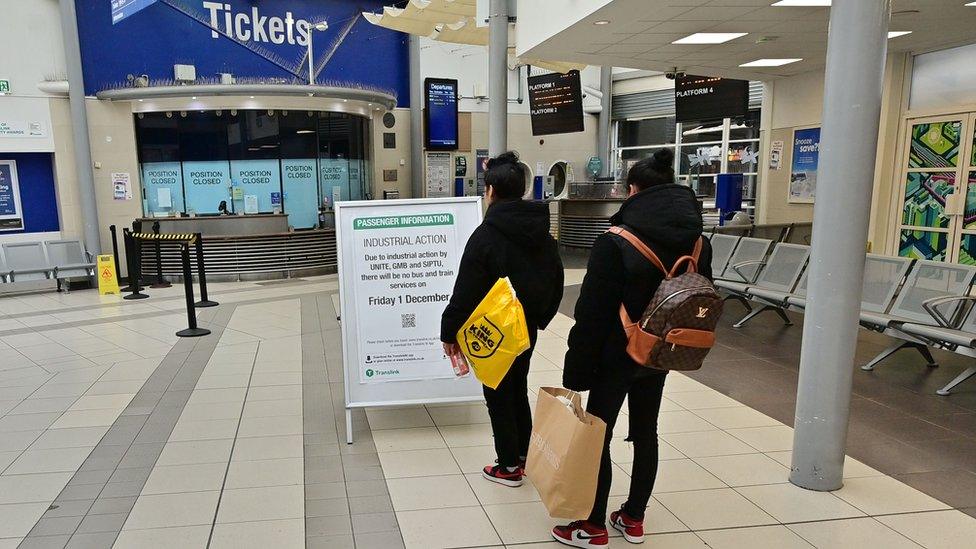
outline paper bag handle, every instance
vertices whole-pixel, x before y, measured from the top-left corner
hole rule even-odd
[[[588,422],[586,412],[582,404],[582,401],[580,393],[564,388],[550,387],[552,388],[545,388],[548,392],[554,396],[563,396],[569,399],[573,406],[573,412],[581,422],[586,423]]]

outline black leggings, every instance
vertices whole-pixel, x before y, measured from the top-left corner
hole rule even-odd
[[[496,453],[499,465],[506,467],[516,467],[519,463],[519,459],[527,455],[532,427],[532,419],[528,396],[527,379],[533,349],[531,348],[517,358],[497,389],[483,388],[492,428]]]
[[[598,380],[590,393],[587,405],[587,411],[604,420],[607,426],[595,502],[588,521],[598,525],[605,525],[612,478],[612,465],[609,447],[616,421],[625,397],[628,399],[629,419],[629,439],[634,445],[634,458],[629,496],[624,508],[628,516],[642,520],[653,489],[658,467],[657,423],[666,376],[666,372],[653,372],[645,377],[627,378],[623,376],[611,375]]]

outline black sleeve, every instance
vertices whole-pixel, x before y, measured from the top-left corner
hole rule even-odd
[[[710,280],[714,280],[712,268],[712,250],[709,238],[703,238],[703,245],[701,253],[699,257],[698,266],[698,272]]]
[[[588,390],[599,366],[605,343],[613,330],[621,330],[619,311],[623,298],[625,279],[623,259],[620,249],[608,233],[597,239],[591,252],[586,273],[575,309],[575,324],[570,333],[568,341],[569,348],[565,359],[563,381],[565,387],[577,391]]]
[[[553,263],[552,269],[554,270],[555,275],[552,282],[554,286],[552,290],[551,301],[544,316],[540,320],[539,329],[545,330],[557,313],[563,297],[565,280],[564,267],[559,254],[558,244],[554,239],[550,239]]]
[[[489,261],[490,253],[487,240],[475,233],[469,240],[465,247],[460,263],[455,284],[451,298],[442,316],[441,331],[441,341],[447,343],[457,343],[457,332],[484,298],[499,277],[493,276]]]

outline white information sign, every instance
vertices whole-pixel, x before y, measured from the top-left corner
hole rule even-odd
[[[451,153],[445,152],[427,152],[426,195],[429,198],[443,198],[452,196],[452,186],[453,182],[452,175],[452,168]]]
[[[480,197],[464,198],[340,202],[336,204],[336,222],[338,246],[342,337],[347,408],[479,400],[482,395],[481,385],[473,376],[457,379],[448,358],[444,356],[439,336],[441,315],[451,296],[461,255],[468,238],[481,221],[482,210]]]
[[[132,200],[131,183],[131,177],[129,172],[112,172],[111,177],[113,188],[113,200]]]
[[[44,123],[40,121],[6,120],[0,120],[0,137],[47,137],[47,131]]]

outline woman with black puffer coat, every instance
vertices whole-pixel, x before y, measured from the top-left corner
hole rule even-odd
[[[629,439],[635,447],[629,497],[620,509],[610,514],[610,522],[631,544],[644,542],[643,518],[656,478],[658,459],[657,422],[667,372],[640,366],[626,353],[627,341],[620,314],[621,303],[632,318],[640,318],[665,276],[623,238],[608,232],[596,240],[589,259],[587,271],[575,310],[576,323],[569,336],[569,349],[565,359],[563,382],[567,389],[589,392],[587,411],[604,420],[607,425],[595,501],[589,519],[554,528],[552,534],[557,542],[576,547],[607,547],[609,543],[606,516],[612,468],[609,446],[620,409],[626,397],[629,411]],[[611,220],[612,225],[625,227],[654,251],[664,265],[670,268],[678,258],[689,255],[702,235],[702,215],[696,196],[689,187],[675,184],[673,151],[664,149],[634,165],[627,174],[630,196]],[[711,280],[711,248],[706,238],[698,262],[698,272]]]

